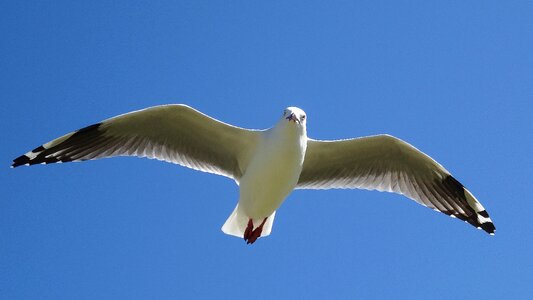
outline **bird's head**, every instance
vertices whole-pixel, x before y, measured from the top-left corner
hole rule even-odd
[[[286,120],[287,122],[292,123],[305,127],[306,123],[306,116],[305,112],[301,109],[296,107],[288,107],[284,109],[283,113],[282,120]]]

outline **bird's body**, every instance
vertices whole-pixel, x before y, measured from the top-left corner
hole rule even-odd
[[[423,205],[469,223],[493,235],[495,228],[488,214],[479,201],[438,163],[406,142],[388,135],[383,135],[336,141],[320,141],[307,138],[306,115],[301,109],[294,107],[286,108],[280,120],[272,128],[265,130],[248,130],[220,122],[184,105],[162,105],[118,116],[73,132],[51,141],[15,159],[12,166],[78,161],[117,156],[133,156],[154,158],[178,164],[195,169],[232,178],[239,184],[240,191],[237,206],[222,227],[224,233],[245,238],[248,243],[253,243],[256,239],[270,234],[276,210],[294,189],[358,188],[400,193]]]
[[[293,124],[283,124],[266,131],[257,151],[240,180],[240,192],[239,203],[247,214],[254,219],[268,217],[280,206],[282,202],[296,186],[303,164],[306,146],[306,136],[301,133]]]
[[[263,229],[263,236],[270,232],[275,212],[285,199],[294,189],[297,184],[302,169],[307,143],[306,129],[295,122],[279,122],[276,126],[262,132],[255,152],[251,160],[239,182],[240,190],[238,205],[235,212],[238,216],[229,218],[223,229],[225,233],[241,237],[250,218],[254,227],[258,227],[265,218],[270,217],[270,221]]]

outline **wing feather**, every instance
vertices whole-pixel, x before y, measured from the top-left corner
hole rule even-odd
[[[387,135],[379,135],[361,138],[333,141],[321,141],[309,139],[303,167],[296,189],[356,188],[392,192],[404,195],[420,204],[467,222],[493,235],[495,228],[487,212],[475,197],[442,166],[430,157],[409,144],[397,138]]]
[[[182,165],[194,169],[226,176],[238,180],[242,173],[257,142],[259,131],[240,128],[216,120],[188,106],[176,104],[157,106],[121,115],[81,129],[51,141],[13,160],[12,168],[22,165],[46,164],[60,162],[81,161],[118,156],[132,156],[153,158]]]

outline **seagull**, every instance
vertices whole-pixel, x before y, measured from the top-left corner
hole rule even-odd
[[[261,130],[250,130],[224,123],[183,104],[172,104],[151,107],[117,116],[64,135],[40,146],[13,160],[12,168],[25,165],[73,162],[120,156],[145,157],[164,161],[201,171],[225,176],[235,180],[239,188],[239,198],[236,207],[221,228],[224,233],[242,238],[249,244],[253,244],[258,238],[268,236],[271,232],[276,211],[291,192],[296,189],[360,189],[384,191],[401,194],[424,206],[464,221],[492,235],[495,231],[495,227],[487,212],[476,198],[440,164],[427,155],[406,142],[387,134],[339,140],[316,140],[307,137],[305,111],[296,107],[287,107],[278,121],[272,128]]]

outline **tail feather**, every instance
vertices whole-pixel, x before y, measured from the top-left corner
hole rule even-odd
[[[235,208],[222,227],[221,230],[226,234],[238,237],[243,238],[250,217],[248,216],[240,209],[238,203]],[[270,235],[272,228],[275,215],[275,210],[267,219],[264,225],[262,230],[261,237],[264,237]],[[263,218],[252,219],[255,226],[258,226],[263,220]]]

